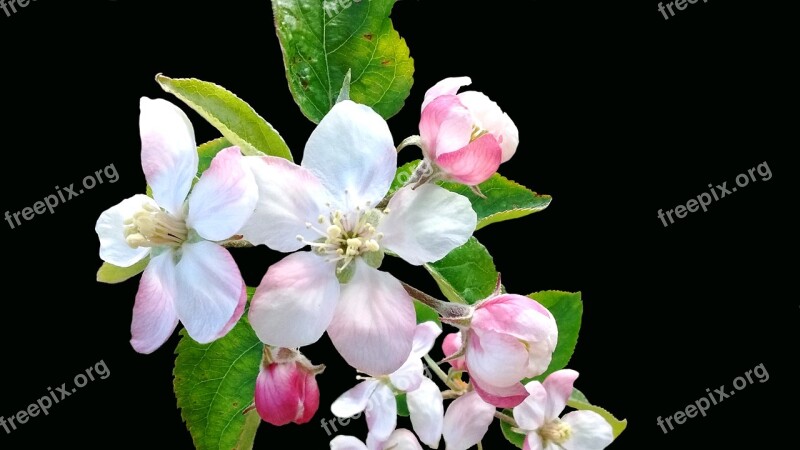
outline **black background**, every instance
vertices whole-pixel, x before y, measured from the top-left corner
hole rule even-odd
[[[699,2],[666,22],[653,2],[483,2],[444,0],[400,0],[393,13],[396,28],[407,41],[416,63],[415,85],[403,111],[389,122],[396,141],[417,132],[419,104],[426,89],[443,77],[465,75],[506,110],[521,130],[521,144],[515,158],[500,169],[503,174],[555,199],[546,212],[481,230],[476,235],[492,251],[508,291],[524,293],[547,289],[583,291],[585,325],[571,366],[581,372],[577,385],[592,401],[629,420],[629,428],[610,449],[721,447],[730,443],[757,448],[792,448],[796,403],[798,302],[796,294],[795,169],[787,154],[797,149],[795,105],[789,71],[797,50],[789,51],[789,30],[779,20],[789,14],[768,2]],[[0,225],[4,247],[0,390],[0,415],[9,416],[102,359],[111,371],[109,379],[94,382],[9,435],[0,428],[0,448],[37,448],[51,442],[88,448],[193,448],[172,394],[172,365],[177,335],[152,356],[137,355],[127,343],[136,279],[115,287],[94,282],[100,262],[94,224],[100,212],[145,187],[139,160],[138,101],[141,96],[170,98],[153,80],[155,73],[213,81],[240,95],[281,132],[297,157],[313,127],[299,112],[287,88],[269,1],[171,2],[133,1],[58,2],[39,0],[9,18],[0,12],[3,175],[0,179],[3,211],[17,211],[113,162],[119,173],[119,182],[98,187],[15,229]],[[328,437],[319,425],[333,399],[353,384],[353,375],[325,339],[307,351],[312,360],[330,367],[320,379],[322,408],[310,425],[279,428],[262,425],[255,448],[282,448],[287,436],[306,448],[327,448]],[[764,384],[757,383],[666,435],[656,425],[656,417],[670,415],[763,362],[771,378]],[[774,178],[754,183],[665,229],[656,215],[692,198],[766,160]],[[255,285],[278,254],[262,249],[235,251],[249,285]],[[438,295],[425,273],[396,262],[388,266],[398,276]],[[197,115],[189,112],[200,143],[219,135]],[[483,443],[487,449],[510,448],[495,425]],[[363,421],[344,432],[365,437]]]

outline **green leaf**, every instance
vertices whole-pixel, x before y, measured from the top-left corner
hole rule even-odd
[[[501,429],[504,436],[508,441],[514,445],[519,448],[523,448],[526,435],[518,433],[512,430],[512,425],[506,422],[501,420],[500,423]],[[513,417],[513,411],[510,409],[506,409],[502,412],[508,416]]]
[[[552,199],[549,195],[540,195],[515,182],[508,179],[498,174],[494,174],[491,178],[478,186],[480,190],[487,198],[481,198],[464,185],[446,182],[440,184],[449,190],[463,195],[469,199],[478,216],[477,230],[494,223],[523,217],[533,213],[541,211],[548,207]]]
[[[557,291],[541,291],[528,296],[541,304],[551,312],[556,320],[558,331],[558,342],[549,367],[543,374],[533,379],[541,381],[548,375],[567,366],[575,349],[577,343],[582,320],[583,306],[581,299],[581,292],[573,293]]]
[[[399,189],[404,186],[406,182],[410,179],[421,160],[415,160],[398,167],[396,174],[392,182],[388,195],[392,195]]]
[[[492,257],[484,246],[472,236],[467,243],[453,251],[439,261],[424,265],[437,283],[445,297],[453,302],[471,304],[488,297],[493,294],[497,285],[498,275]]]
[[[229,91],[215,84],[195,79],[172,79],[160,74],[155,79],[165,91],[173,94],[193,109],[221,132],[224,137],[231,143],[240,147],[244,155],[257,155],[266,154],[292,160],[292,156],[288,147],[281,136],[273,127],[254,111],[251,106]]]
[[[304,115],[317,124],[335,104],[346,73],[351,70],[350,98],[355,102],[368,105],[385,118],[391,117],[401,109],[410,92],[413,81],[414,66],[406,43],[394,29],[389,16],[396,0],[338,0],[272,0],[277,32],[282,48],[290,90]]]
[[[418,324],[423,323],[428,321],[432,321],[436,323],[440,328],[442,327],[439,315],[434,309],[424,304],[415,299],[414,304],[416,312],[417,322]]]
[[[256,336],[245,315],[238,324],[224,337],[209,344],[200,344],[194,341],[182,330],[182,338],[176,350],[177,355],[174,372],[174,388],[181,414],[192,436],[195,447],[200,450],[217,450],[226,449],[251,450],[260,419],[256,411],[244,412],[254,401],[255,383],[262,357],[263,345]]]
[[[568,400],[567,405],[575,409],[592,411],[602,416],[612,427],[613,435],[615,439],[627,428],[627,420],[619,420],[606,410],[604,408],[597,406],[591,404],[583,393],[577,389],[573,389],[573,392]]]
[[[140,273],[145,269],[149,262],[150,259],[148,255],[140,261],[129,267],[119,267],[106,262],[103,263],[97,273],[97,281],[102,283],[115,284],[125,281]]]
[[[212,160],[219,152],[232,145],[225,137],[210,141],[198,146],[199,164],[197,173],[198,177],[206,170],[209,168]]]

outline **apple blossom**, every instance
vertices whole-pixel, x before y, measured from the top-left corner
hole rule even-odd
[[[470,391],[456,399],[449,405],[444,417],[443,435],[446,445],[446,450],[466,450],[472,447],[482,440],[494,419],[496,408],[483,400],[476,392]]]
[[[405,429],[397,429],[390,435],[389,439],[381,443],[375,443],[371,436],[367,438],[367,445],[355,437],[349,436],[338,436],[331,441],[330,446],[331,450],[423,450],[413,433]]]
[[[610,424],[597,413],[590,411],[573,411],[559,418],[559,414],[563,411],[573,390],[573,385],[578,374],[575,370],[564,369],[552,373],[541,383],[535,380],[524,386],[530,395],[519,405],[513,409],[513,416],[518,425],[517,431],[527,434],[523,450],[549,450],[553,449],[576,450],[602,450],[613,442],[613,433]]]
[[[427,91],[423,104],[420,125],[420,144],[427,160],[440,169],[446,179],[472,186],[482,183],[497,171],[500,164],[509,160],[515,152],[519,142],[518,129],[508,115],[501,110],[499,106],[482,93],[474,91],[458,92],[459,88],[471,84],[470,78],[465,77],[444,79]]]
[[[350,365],[367,374],[386,374],[397,370],[407,358],[411,349],[415,323],[415,313],[411,298],[397,279],[377,269],[385,252],[390,252],[415,265],[436,261],[467,241],[478,220],[467,198],[433,184],[402,188],[393,195],[384,209],[378,207],[388,192],[396,170],[397,157],[391,134],[385,121],[369,107],[343,100],[334,106],[310,136],[301,166],[272,156],[248,158],[261,193],[255,213],[242,232],[246,240],[284,252],[293,252],[309,245],[312,251],[293,253],[270,267],[254,295],[249,313],[250,320],[260,340],[272,345],[295,348],[314,343],[327,331],[335,347]]]
[[[315,376],[324,371],[324,366],[315,366],[304,356],[295,350],[278,348],[271,348],[267,345],[264,350],[264,359],[256,382],[255,399],[255,406],[258,413],[264,421],[277,426],[285,425],[292,422],[298,424],[307,423],[315,414],[319,406],[320,394]]]
[[[128,267],[149,256],[150,260],[141,278],[133,311],[131,344],[139,353],[151,353],[161,346],[171,335],[180,320],[190,337],[201,343],[208,343],[226,334],[241,317],[247,298],[244,283],[237,266],[228,251],[215,242],[228,239],[240,230],[255,208],[258,192],[253,175],[247,168],[237,146],[220,151],[192,189],[192,184],[198,169],[198,157],[192,125],[186,116],[178,107],[167,101],[142,98],[140,120],[142,168],[154,196],[136,195],[103,212],[96,223],[101,259],[118,267]]]

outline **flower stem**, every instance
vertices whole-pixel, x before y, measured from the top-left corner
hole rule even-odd
[[[502,421],[507,423],[513,427],[517,428],[518,424],[516,423],[515,419],[499,411],[496,411],[494,415],[495,415],[495,417]]]
[[[454,390],[458,390],[457,389],[447,375],[430,356],[427,354],[422,357],[426,363],[430,368],[437,376],[443,382],[450,388]]]
[[[456,319],[466,319],[470,317],[472,312],[471,308],[468,306],[440,300],[433,297],[403,282],[401,282],[407,293],[413,298],[432,308],[439,313],[439,315],[445,318]]]

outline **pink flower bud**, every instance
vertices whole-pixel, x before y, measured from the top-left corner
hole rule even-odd
[[[307,423],[315,414],[319,406],[320,393],[315,376],[323,371],[324,366],[312,366],[308,360],[300,353],[290,349],[279,349],[274,353],[279,356],[270,362],[271,357],[270,350],[265,348],[265,360],[261,367],[256,383],[255,396],[255,405],[258,413],[264,421],[277,426],[285,425],[291,422],[298,424]]]
[[[448,358],[457,353],[462,348],[462,339],[460,333],[451,333],[446,336],[442,344],[442,348],[444,355]],[[463,356],[449,361],[450,365],[457,370],[466,370],[465,362]]]

